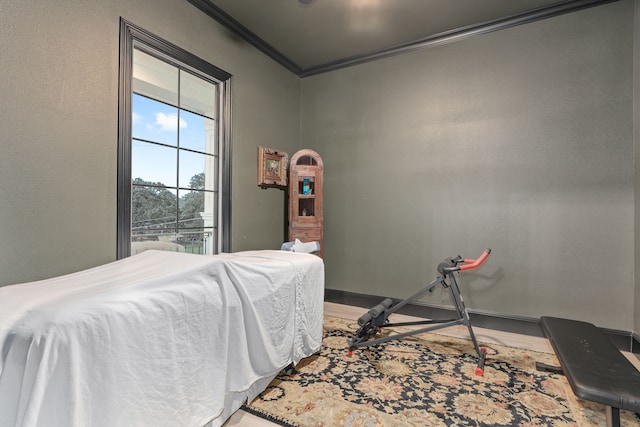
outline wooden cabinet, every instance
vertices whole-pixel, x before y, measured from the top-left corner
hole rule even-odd
[[[324,248],[323,241],[323,163],[321,157],[314,150],[304,149],[297,152],[292,156],[289,169],[289,241],[297,239],[303,242],[317,241],[321,244],[318,255],[322,257]]]

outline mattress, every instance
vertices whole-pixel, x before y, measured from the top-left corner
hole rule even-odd
[[[282,368],[318,351],[321,346],[324,284],[323,260],[313,255],[280,251],[253,251],[207,256],[157,251],[148,251],[137,255],[85,271],[41,281],[0,287],[0,426],[181,426],[219,426],[243,403],[259,394]]]

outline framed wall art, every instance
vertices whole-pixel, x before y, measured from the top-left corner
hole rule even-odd
[[[258,146],[258,166],[257,185],[264,188],[268,187],[287,188],[287,183],[288,157],[288,153],[261,146]]]

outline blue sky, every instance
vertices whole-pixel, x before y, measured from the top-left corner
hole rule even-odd
[[[176,180],[179,180],[179,186],[184,187],[188,185],[190,178],[194,175],[205,171],[205,161],[215,161],[211,156],[182,150],[180,152],[180,175],[176,177],[177,150],[171,147],[177,147],[179,139],[180,147],[200,151],[205,151],[205,119],[212,126],[212,121],[203,117],[183,110],[179,112],[178,108],[134,94],[132,106],[132,137],[167,145],[165,146],[134,140],[132,144],[132,178],[141,178],[147,181],[160,182],[168,186],[176,186]]]

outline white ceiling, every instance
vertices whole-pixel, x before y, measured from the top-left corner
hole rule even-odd
[[[196,5],[292,70],[302,75],[316,73],[385,55],[422,44],[477,32],[484,32],[552,16],[607,2],[599,0],[356,0],[188,0]]]

